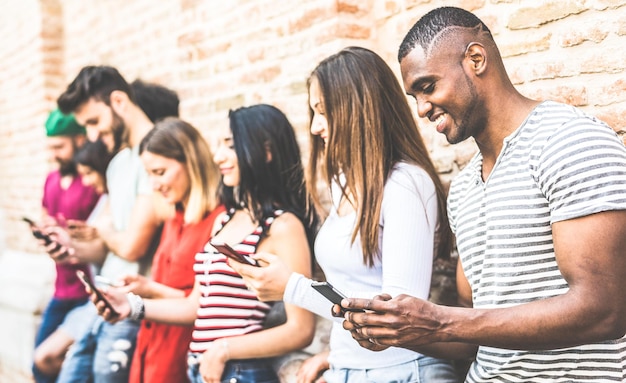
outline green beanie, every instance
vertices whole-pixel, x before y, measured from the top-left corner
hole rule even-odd
[[[73,115],[65,115],[58,109],[51,112],[45,124],[46,134],[48,137],[57,136],[72,136],[80,134],[86,134],[86,131],[84,127],[78,124]]]

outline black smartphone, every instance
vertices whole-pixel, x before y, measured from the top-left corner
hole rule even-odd
[[[321,294],[334,304],[341,305],[342,299],[347,298],[346,296],[334,287],[328,282],[319,282],[315,281],[311,283],[311,287]],[[361,312],[364,310],[356,309],[354,310],[347,308],[342,307],[343,310],[352,311],[356,311]]]
[[[22,217],[22,220],[26,222],[30,225],[31,231],[32,233],[36,238],[44,240],[46,246],[53,242],[51,238],[46,234],[44,233],[39,229],[34,221],[26,217]]]
[[[315,281],[310,284],[313,288],[333,303],[340,305],[342,299],[346,298],[346,296],[327,282],[317,282]]]
[[[239,253],[226,243],[218,241],[211,241],[210,244],[217,250],[224,255],[238,262],[255,266],[259,266],[258,262],[249,256]]]
[[[111,303],[107,300],[100,290],[94,285],[89,276],[85,274],[82,270],[76,270],[76,274],[81,281],[85,286],[89,287],[91,291],[95,293],[99,300],[103,301],[105,305],[111,312],[114,316],[118,316],[119,314],[113,307]]]

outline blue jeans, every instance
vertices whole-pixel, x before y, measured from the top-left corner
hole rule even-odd
[[[280,382],[268,359],[248,359],[244,360],[231,360],[226,363],[221,379],[225,383],[280,383]],[[190,353],[188,360],[188,376],[191,383],[204,383],[199,372],[199,359],[201,354],[195,353]]]
[[[71,310],[87,302],[87,297],[79,299],[62,299],[52,298],[42,315],[42,321],[35,339],[35,347],[37,347],[57,329]],[[37,383],[54,383],[56,379],[56,376],[48,376],[44,375],[33,365],[32,370],[34,378]]]
[[[106,322],[96,314],[92,329],[75,343],[69,350],[56,383],[128,383],[129,373],[135,347],[137,334],[140,323],[128,320],[124,320],[113,325]]]
[[[329,383],[435,383],[458,383],[462,381],[457,375],[454,367],[452,363],[446,360],[434,358],[426,356],[422,356],[415,360],[398,365],[386,367],[370,369],[334,369],[332,368],[324,373],[324,379]]]

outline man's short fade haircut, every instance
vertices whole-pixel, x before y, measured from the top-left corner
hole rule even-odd
[[[82,68],[79,73],[57,100],[58,107],[62,112],[67,114],[75,112],[79,107],[91,99],[103,102],[107,105],[110,105],[110,96],[112,92],[117,90],[126,93],[134,103],[134,95],[130,86],[115,67],[107,66],[87,66]]]
[[[403,40],[399,48],[398,57],[399,62],[411,52],[415,48],[419,45],[426,53],[435,40],[440,43],[439,39],[444,31],[452,27],[456,27],[473,29],[487,33],[492,40],[493,38],[489,29],[479,18],[472,13],[457,7],[440,7],[429,12],[419,19],[409,31]],[[440,41],[445,41],[445,38]]]

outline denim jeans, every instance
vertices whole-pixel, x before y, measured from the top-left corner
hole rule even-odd
[[[221,378],[221,382],[226,383],[280,383],[280,382],[268,359],[247,359],[245,360],[232,360],[227,362]],[[199,359],[201,354],[195,353],[190,353],[188,360],[188,376],[191,383],[204,383],[199,371]]]
[[[67,355],[56,383],[127,383],[129,378],[129,372],[136,343],[136,338],[140,323],[129,320],[124,320],[113,325],[106,322],[96,314],[93,326],[90,331],[73,345]]]
[[[71,310],[87,302],[87,298],[75,299],[64,299],[64,300],[52,298],[42,315],[42,322],[35,339],[35,347],[37,347],[57,329]],[[54,383],[56,379],[56,376],[49,376],[43,375],[33,364],[32,371],[36,383]]]
[[[426,356],[422,356],[415,360],[398,365],[386,367],[370,369],[334,369],[332,368],[324,373],[324,379],[329,383],[458,383],[462,381],[457,375],[454,367],[452,363],[446,360],[434,358]]]

